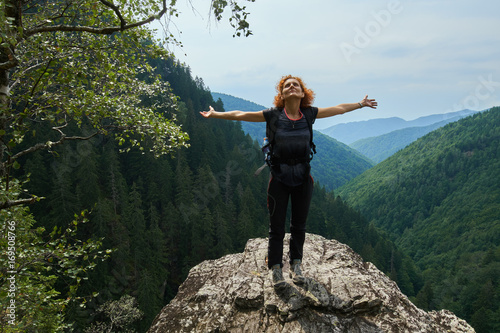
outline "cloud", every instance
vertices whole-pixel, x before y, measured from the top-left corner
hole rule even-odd
[[[254,34],[247,38],[232,38],[233,30],[227,22],[209,24],[207,1],[193,0],[193,6],[200,12],[194,15],[188,7],[181,9],[182,13],[174,22],[182,33],[179,37],[185,47],[174,49],[177,56],[191,67],[193,75],[201,77],[210,90],[230,94],[270,107],[275,92],[274,88],[281,75],[289,74],[300,75],[317,94],[316,106],[329,106],[344,102],[356,102],[367,93],[379,100],[379,109],[375,112],[358,112],[348,116],[355,119],[395,116],[410,119],[429,114],[454,111],[457,106],[468,104],[482,110],[498,103],[500,87],[495,86],[493,91],[472,102],[475,91],[483,78],[491,78],[491,82],[500,82],[500,20],[496,17],[500,9],[500,2],[492,0],[476,2],[461,0],[452,1],[412,0],[301,1],[295,0],[258,0],[254,3],[244,2],[250,12],[249,21]],[[351,46],[351,54],[341,47]]]

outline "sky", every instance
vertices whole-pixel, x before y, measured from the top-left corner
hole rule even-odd
[[[500,1],[496,0],[322,0],[258,0],[254,2],[240,1],[250,13],[248,19],[253,35],[246,37],[233,37],[234,30],[227,21],[230,13],[226,11],[222,21],[217,23],[209,14],[210,0],[179,0],[179,17],[172,18],[168,28],[182,43],[182,47],[170,45],[169,48],[179,60],[190,67],[193,77],[199,77],[212,92],[226,93],[270,108],[276,92],[275,87],[281,76],[290,74],[301,77],[306,85],[316,93],[315,106],[324,107],[359,101],[366,95],[377,100],[379,107],[375,110],[366,108],[317,122],[315,127],[321,129],[337,123],[394,117],[412,120],[426,115],[446,113],[464,109],[481,110],[500,105]]]

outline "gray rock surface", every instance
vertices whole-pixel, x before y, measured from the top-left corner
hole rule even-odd
[[[269,272],[264,261],[267,251],[267,239],[252,239],[248,241],[243,253],[228,255],[216,260],[206,261],[192,268],[186,280],[180,287],[177,296],[159,313],[148,333],[185,332],[355,332],[375,333],[380,332],[474,332],[473,328],[447,310],[426,312],[416,307],[399,289],[396,284],[369,262],[364,262],[361,257],[346,245],[312,234],[307,234],[304,248],[303,271],[308,281],[302,286],[294,285],[288,275],[289,265],[284,257],[284,271],[287,284],[283,290],[274,291]],[[285,239],[285,249],[288,248],[289,234]]]

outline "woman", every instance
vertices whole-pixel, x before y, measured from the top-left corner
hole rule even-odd
[[[285,283],[282,273],[283,240],[285,235],[285,223],[288,202],[291,198],[290,243],[289,251],[290,265],[290,276],[295,284],[300,284],[305,282],[300,266],[302,261],[306,229],[306,222],[313,189],[313,180],[310,174],[309,157],[311,149],[311,134],[307,119],[325,118],[346,113],[367,106],[375,109],[378,103],[366,95],[359,103],[347,103],[325,108],[317,108],[311,106],[314,99],[314,92],[306,87],[300,78],[289,75],[281,78],[276,88],[278,93],[274,99],[274,108],[256,112],[231,111],[225,112],[217,112],[211,106],[209,111],[199,112],[206,118],[210,118],[256,122],[267,122],[268,128],[274,129],[274,138],[272,143],[271,172],[271,177],[268,188],[267,200],[270,217],[268,252],[268,266],[272,273],[272,278],[275,288],[281,288]]]

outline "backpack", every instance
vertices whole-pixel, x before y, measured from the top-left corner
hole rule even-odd
[[[266,166],[270,167],[274,164],[284,163],[293,164],[305,162],[309,163],[313,158],[313,156],[316,152],[316,147],[313,141],[313,131],[312,126],[314,121],[312,109],[306,109],[302,112],[307,122],[310,134],[310,144],[311,152],[308,158],[304,159],[297,159],[285,161],[286,160],[280,160],[273,156],[272,150],[274,142],[274,138],[276,130],[276,123],[278,120],[280,114],[284,110],[281,108],[271,108],[269,113],[267,113],[266,120],[266,133],[267,137],[264,142],[263,146],[261,148],[264,154],[265,162],[253,175],[257,177]]]

